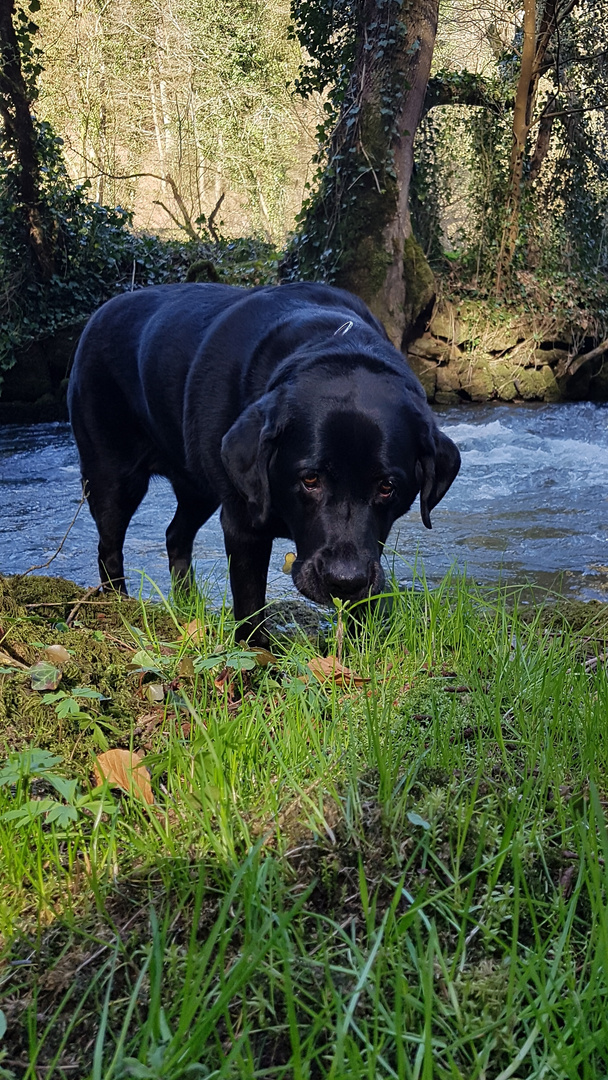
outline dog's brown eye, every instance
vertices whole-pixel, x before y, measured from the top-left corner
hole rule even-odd
[[[386,480],[385,481],[381,481],[378,487],[378,492],[380,496],[384,499],[389,499],[393,495],[394,491],[393,485],[390,481]]]
[[[303,475],[300,479],[303,485],[306,490],[314,490],[319,487],[320,481],[318,474],[312,472]]]

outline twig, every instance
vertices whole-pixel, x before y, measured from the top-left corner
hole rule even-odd
[[[219,235],[214,224],[216,216],[225,197],[225,193],[223,191],[218,200],[207,221],[207,227],[213,239],[216,243],[219,243]]]
[[[88,588],[82,598],[75,603],[67,617],[66,622],[66,626],[71,626],[77,612],[82,604],[86,602],[88,598],[98,594],[100,591],[100,585]]]
[[[342,660],[343,643],[344,635],[344,626],[342,609],[339,609],[338,616],[336,634],[336,648],[338,664],[341,664]]]
[[[63,607],[67,606],[66,602],[62,601],[53,602],[49,601],[42,601],[40,602],[23,604],[22,606],[27,609],[31,609],[51,607]],[[115,602],[115,600],[98,600],[94,601],[90,600],[85,600],[84,598],[78,602],[84,604],[90,604],[97,607],[102,606],[112,606]]]
[[[66,532],[61,541],[57,549],[51,557],[44,564],[35,565],[30,567],[18,576],[23,577],[28,575],[37,570],[44,569],[48,567],[60,553],[63,547],[88,496],[87,484],[84,483],[82,495],[76,510]]]

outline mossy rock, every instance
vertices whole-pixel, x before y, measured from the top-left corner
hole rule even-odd
[[[431,320],[429,328],[431,332],[435,337],[444,339],[446,341],[455,344],[460,344],[468,339],[469,332],[467,326],[458,319],[455,308],[452,304],[444,302],[434,313]]]
[[[474,402],[483,402],[491,399],[494,395],[494,386],[488,358],[473,355],[470,360],[463,360],[456,365],[460,378],[460,384],[462,388]]]
[[[513,379],[514,370],[511,365],[504,361],[492,363],[490,367],[495,393],[498,398],[503,401],[513,401],[517,395],[517,391]]]
[[[428,359],[440,361],[445,361],[450,359],[451,349],[449,345],[429,335],[425,335],[416,339],[408,345],[408,355],[414,355]]]
[[[558,348],[546,349],[535,349],[535,355],[537,366],[544,366],[546,365],[560,369],[566,362],[569,356],[568,350]]]
[[[543,400],[547,402],[556,402],[561,400],[562,396],[552,368],[547,365],[541,367],[539,372],[544,382],[545,387]]]
[[[515,372],[514,381],[519,395],[524,400],[544,400],[548,388],[545,376],[541,372],[535,368],[521,368]]]
[[[450,390],[437,390],[434,399],[435,404],[446,406],[456,405],[462,402],[460,396],[456,391]]]
[[[403,272],[405,283],[405,300],[404,309],[406,329],[415,325],[424,313],[429,311],[434,301],[436,288],[434,276],[423,250],[414,237],[410,236],[405,240],[403,258]]]

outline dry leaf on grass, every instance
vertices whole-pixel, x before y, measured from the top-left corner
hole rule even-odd
[[[335,655],[326,657],[315,657],[308,662],[307,666],[314,676],[321,682],[333,680],[337,686],[352,686],[359,687],[370,681],[369,678],[358,675],[341,665]]]
[[[181,678],[194,678],[196,673],[195,672],[194,664],[190,656],[183,656],[178,664],[178,673]]]
[[[279,663],[278,659],[267,649],[262,647],[249,647],[248,650],[254,655],[255,663],[261,667],[265,667],[271,664],[277,666]]]
[[[187,641],[193,644],[199,644],[205,641],[207,631],[205,626],[199,620],[195,619],[185,625],[182,636],[182,640]]]
[[[154,802],[150,781],[150,775],[147,769],[140,763],[143,756],[141,752],[122,749],[112,749],[97,756],[94,767],[94,773],[97,784],[101,785],[106,778],[110,786],[116,786],[143,799],[146,803],[150,804]]]
[[[235,696],[234,679],[233,681],[234,670],[227,667],[224,667],[214,681],[214,685],[218,693],[225,694],[228,701],[232,702]]]

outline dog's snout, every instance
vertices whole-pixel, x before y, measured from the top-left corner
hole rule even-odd
[[[368,593],[374,576],[373,567],[370,561],[334,558],[325,562],[322,573],[325,585],[330,595],[342,600],[358,599]]]

